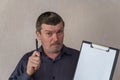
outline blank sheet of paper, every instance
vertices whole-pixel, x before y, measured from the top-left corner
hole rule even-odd
[[[114,69],[118,55],[118,50],[113,48],[105,47],[100,45],[92,44],[92,43],[87,41],[83,41],[81,48],[80,54],[77,67],[76,70],[74,78],[74,80],[112,80],[112,76],[113,76]]]

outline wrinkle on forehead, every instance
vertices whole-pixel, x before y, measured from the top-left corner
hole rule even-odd
[[[42,30],[45,31],[57,31],[65,29],[64,28],[62,23],[60,23],[56,25],[52,25],[42,24]]]

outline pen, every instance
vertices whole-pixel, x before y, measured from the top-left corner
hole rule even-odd
[[[35,38],[36,42],[36,51],[38,51],[38,40],[36,39]]]

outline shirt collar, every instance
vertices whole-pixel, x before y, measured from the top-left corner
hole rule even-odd
[[[65,46],[65,45],[63,45],[61,50],[61,54],[58,56],[68,55],[72,55],[72,53],[67,49],[69,48]],[[40,55],[42,55],[40,56],[45,55],[42,44],[39,49]]]
[[[61,54],[62,53],[69,55],[73,55],[72,54],[69,50],[68,47],[67,48],[64,44],[61,50]]]

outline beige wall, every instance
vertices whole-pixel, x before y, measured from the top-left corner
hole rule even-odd
[[[36,38],[35,33],[35,23],[37,18],[42,12],[47,11],[54,11],[58,13],[62,16],[66,23],[65,30],[65,39],[64,43],[68,46],[79,50],[82,40],[86,40],[105,45],[115,47],[120,49],[120,1],[118,0],[0,0],[0,80],[7,80],[13,70],[21,57],[27,52],[34,49],[35,47],[35,43],[34,39]],[[114,80],[120,80],[120,61],[119,59],[117,66],[114,77]]]

